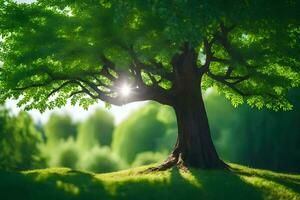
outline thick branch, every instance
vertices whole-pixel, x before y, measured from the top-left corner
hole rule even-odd
[[[130,66],[131,69],[136,81],[139,85],[143,85],[144,84],[142,79],[141,70],[143,63],[139,60],[137,55],[134,50],[133,47],[130,47],[128,50],[130,56],[132,57],[133,61],[133,65]]]
[[[233,83],[226,81],[226,79],[224,79],[224,77],[216,75],[215,75],[209,71],[208,71],[207,75],[211,78],[227,86],[239,94],[243,96],[245,96],[245,93],[236,87],[237,86]]]
[[[162,64],[154,60],[155,59],[150,60],[151,65],[141,62],[133,48],[133,47],[127,49],[132,59],[133,59],[134,63],[131,67],[132,71],[135,72],[136,75],[140,82],[142,79],[141,75],[141,70],[147,71],[147,72],[155,74],[160,76],[164,78],[165,79],[172,81],[174,77],[173,74],[167,71]]]
[[[170,105],[171,101],[170,93],[167,91],[160,88],[149,86],[144,85],[137,88],[132,89],[132,94],[128,97],[127,98],[123,97],[123,98],[119,95],[114,96],[109,96],[102,91],[98,89],[98,87],[93,83],[87,80],[83,80],[81,79],[80,81],[85,83],[86,84],[97,93],[97,98],[101,100],[117,106],[123,105],[129,103],[138,101],[153,100],[161,103],[164,104]]]
[[[205,62],[203,66],[199,69],[199,75],[202,75],[208,71],[210,66],[211,62],[213,62],[214,56],[213,56],[214,54],[212,50],[212,47],[216,40],[216,35],[214,34],[212,39],[209,42],[208,39],[204,39],[204,51],[206,56],[205,58]]]
[[[235,26],[226,27],[222,22],[220,26],[221,32],[216,35],[216,39],[224,48],[230,56],[231,58],[236,60],[241,63],[242,63],[246,66],[248,66],[248,65],[245,61],[242,55],[238,53],[235,49],[230,43],[228,39],[228,34]]]
[[[168,81],[173,81],[174,79],[174,74],[170,72],[167,71],[164,67],[162,63],[158,62],[153,59],[151,60],[150,61],[150,62],[154,68],[153,70],[149,69],[151,73],[157,74],[164,78],[165,79],[170,80]]]
[[[194,48],[187,42],[185,42],[181,48],[181,52],[173,56],[171,62],[172,68],[173,66],[174,79],[178,79],[178,78],[183,76],[187,76],[191,74],[192,74],[200,72],[198,70],[197,63],[198,55]]]
[[[121,105],[132,102],[139,101],[150,100],[154,100],[164,104],[171,104],[172,98],[171,92],[162,88],[157,86],[160,81],[156,81],[153,85],[149,86],[144,83],[141,76],[142,69],[150,73],[150,69],[157,69],[161,67],[159,63],[154,63],[153,67],[139,61],[136,54],[131,54],[134,56],[133,77],[137,81],[132,90],[132,95],[126,98],[123,98],[118,94],[119,92],[115,86],[118,83],[124,78],[121,72],[115,77],[110,73],[110,69],[115,71],[115,64],[108,59],[104,56],[100,56],[103,63],[103,67],[101,71],[85,71],[78,74],[63,74],[54,72],[46,66],[39,69],[38,72],[47,74],[50,79],[43,83],[35,83],[22,87],[15,88],[15,90],[26,90],[30,88],[47,86],[53,83],[60,83],[62,84],[55,88],[48,94],[48,98],[61,90],[65,87],[70,84],[75,84],[79,86],[80,90],[75,91],[71,92],[70,96],[75,96],[73,95],[84,93],[88,95],[94,99],[99,99],[106,102],[110,103],[114,105]],[[109,85],[103,82],[98,76],[103,76],[109,79],[114,85]],[[155,78],[150,75],[153,82]],[[170,76],[166,77],[170,79]],[[109,91],[104,91],[107,89]],[[75,90],[75,88],[71,88]]]
[[[210,61],[213,62],[217,62],[223,64],[230,65],[231,63],[231,61],[227,59],[219,58],[218,58],[214,56],[213,55]]]
[[[90,96],[90,97],[95,99],[96,98],[98,97],[96,96],[83,85],[80,81],[76,80],[70,80],[68,81],[67,81],[62,84],[58,87],[54,89],[49,93],[48,98],[66,86],[71,84],[75,84],[79,86],[80,86],[81,90],[82,89],[81,91]],[[69,95],[72,96],[72,95],[73,94]]]
[[[241,90],[236,87],[236,83],[237,84],[243,81],[248,79],[249,77],[250,76],[245,76],[238,79],[237,81],[233,82],[229,82],[221,76],[215,75],[209,71],[207,74],[209,77],[227,86],[242,96],[246,97],[258,95],[261,96],[268,96],[275,99],[279,99],[277,98],[279,97],[271,93],[267,92],[263,93],[253,92],[246,92]]]
[[[116,80],[116,76],[115,78],[109,71],[108,68],[106,68],[104,67],[99,74],[107,78],[111,81],[115,81]]]
[[[86,93],[82,90],[78,90],[80,91],[75,91],[71,93],[69,97],[70,97],[74,96],[78,94],[82,94]]]

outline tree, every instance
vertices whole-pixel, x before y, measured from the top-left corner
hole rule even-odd
[[[163,170],[175,165],[203,168],[225,168],[226,164],[218,157],[211,138],[209,126],[201,92],[214,85],[236,106],[245,102],[254,107],[262,108],[290,110],[292,106],[286,98],[287,91],[299,86],[299,82],[300,14],[300,2],[295,0],[272,1],[268,0],[237,1],[203,0],[172,1],[138,0],[125,1],[115,0],[110,1],[42,0],[30,5],[14,3],[10,0],[1,0],[0,16],[1,20],[0,28],[2,39],[1,58],[4,63],[1,72],[1,102],[9,98],[19,99],[19,105],[26,105],[27,109],[36,108],[42,111],[48,108],[63,106],[69,98],[72,104],[78,103],[86,108],[99,100],[115,105],[121,105],[135,101],[152,100],[174,107],[178,124],[178,138],[173,151],[166,161],[156,169]],[[127,93],[121,93],[120,89],[125,85]],[[130,89],[132,94],[127,95]]]
[[[300,114],[300,101],[299,103],[300,94],[300,90],[295,90],[287,94],[294,106],[292,111],[288,112],[276,112],[268,110],[259,111],[252,109],[245,105],[235,110],[224,97],[213,92],[206,96],[205,100],[212,134],[217,150],[223,158],[229,161],[257,168],[263,168],[277,171],[293,173],[299,172],[300,157],[300,153],[297,149],[300,141],[300,126],[299,122]],[[218,109],[222,107],[221,111]],[[238,132],[240,134],[234,134]]]
[[[156,104],[152,103],[153,104],[148,104],[132,113],[129,117],[117,126],[115,130],[113,135],[112,150],[117,154],[125,161],[129,164],[132,164],[138,154],[142,152],[149,151],[157,151],[160,140],[163,139],[166,134],[166,126],[163,122],[159,120],[157,116],[161,107]]]
[[[49,119],[45,125],[45,132],[47,139],[47,144],[56,146],[55,145],[61,140],[68,140],[66,139],[71,138],[75,139],[76,137],[77,131],[77,127],[76,123],[73,122],[71,116],[67,115],[63,115],[56,113],[54,113],[50,115]]]
[[[88,151],[87,150],[81,158],[78,168],[90,171],[97,173],[104,173],[116,171],[122,169],[124,169],[124,164],[120,158],[116,155],[106,146],[101,148],[98,146],[94,146],[93,148]]]
[[[80,125],[78,134],[77,141],[79,145],[85,148],[91,148],[95,146],[95,145],[106,146],[110,146],[112,139],[113,132],[114,128],[114,119],[112,115],[104,110],[100,109],[98,109],[90,116]]]
[[[13,116],[9,111],[2,107],[0,107],[0,152],[1,150],[0,159],[0,169],[5,170],[22,170],[35,168],[39,168],[45,166],[44,160],[41,156],[38,146],[42,141],[41,135],[35,128],[32,120],[29,115],[25,112],[20,112],[17,116]]]

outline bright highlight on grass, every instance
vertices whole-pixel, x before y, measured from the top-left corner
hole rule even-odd
[[[122,96],[126,97],[130,95],[131,91],[131,89],[129,85],[125,83],[125,84],[122,85],[120,91],[122,95]]]

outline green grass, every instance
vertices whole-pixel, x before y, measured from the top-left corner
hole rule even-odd
[[[0,172],[0,200],[7,200],[31,199],[42,200],[56,200],[79,199],[94,200],[125,199],[132,200],[163,199],[167,200],[186,199],[192,200],[211,199],[236,199],[240,200],[249,199],[253,200],[258,199],[271,199],[269,200],[290,199],[296,200],[300,199],[300,175],[293,175],[277,173],[265,170],[253,169],[238,165],[230,164],[235,171],[209,170],[201,170],[191,169],[188,173],[174,169],[168,171],[144,174],[140,173],[145,167],[136,168],[113,173],[101,174],[96,174],[63,168],[44,169],[21,172]]]

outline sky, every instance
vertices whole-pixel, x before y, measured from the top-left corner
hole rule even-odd
[[[61,108],[57,108],[52,110],[48,110],[46,111],[47,112],[41,113],[37,110],[32,110],[28,111],[28,112],[32,117],[35,122],[39,122],[46,123],[49,118],[50,115],[54,112],[63,114],[67,113],[70,114],[74,121],[79,121],[79,122],[85,119],[91,114],[98,108],[102,108],[105,109],[115,117],[115,123],[118,124],[123,120],[132,112],[136,110],[142,106],[146,104],[146,102],[138,102],[129,104],[122,106],[113,106],[109,109],[105,108],[104,103],[102,102],[98,102],[100,103],[90,106],[88,110],[84,110],[82,107],[78,106],[73,106],[69,104]],[[6,103],[6,107],[10,109],[11,109],[12,113],[16,115],[24,108],[18,108],[16,104],[17,104],[17,100],[8,100]]]
[[[35,122],[39,122],[46,123],[52,112],[65,113],[69,113],[75,121],[81,121],[83,120],[92,113],[95,109],[99,108],[103,108],[105,109],[112,114],[115,118],[115,123],[117,124],[121,122],[123,120],[132,112],[142,106],[147,102],[138,102],[129,104],[122,106],[113,106],[109,109],[106,109],[103,102],[99,102],[98,104],[91,106],[90,106],[88,110],[84,110],[82,107],[78,106],[72,106],[69,104],[59,109],[57,108],[53,110],[48,110],[43,113],[41,113],[37,110],[32,110],[27,112],[31,115]],[[6,102],[6,106],[11,109],[11,111],[15,114],[16,114],[22,110],[22,108],[18,108],[16,104],[17,104],[17,100],[9,100]],[[30,3],[35,1],[33,0],[17,0],[17,2],[24,3]]]

